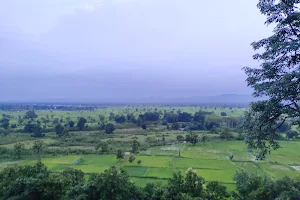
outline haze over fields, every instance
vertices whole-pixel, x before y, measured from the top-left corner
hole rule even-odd
[[[253,51],[249,43],[270,35],[270,29],[263,24],[265,20],[256,7],[256,1],[249,1],[233,0],[216,2],[193,0],[184,1],[180,0],[78,0],[29,0],[25,1],[12,0],[0,2],[0,101],[24,101],[71,100],[75,101],[87,100],[94,101],[124,99],[167,98],[184,98],[196,96],[212,96],[226,94],[236,94],[251,95],[251,89],[247,87],[245,81],[246,77],[241,68],[245,66],[255,67],[259,64],[252,60]]]

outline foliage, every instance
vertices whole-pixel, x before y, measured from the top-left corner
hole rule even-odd
[[[258,7],[261,13],[267,16],[266,25],[274,24],[275,26],[272,36],[252,43],[254,50],[264,49],[263,53],[258,53],[253,56],[254,60],[259,60],[261,64],[261,68],[253,68],[245,67],[244,69],[248,77],[247,80],[248,86],[254,88],[254,97],[268,97],[267,100],[259,101],[251,104],[251,109],[245,116],[249,123],[244,126],[247,132],[247,136],[246,140],[250,147],[260,149],[262,159],[269,150],[279,148],[278,142],[275,141],[276,135],[276,130],[285,122],[286,118],[293,118],[295,124],[300,124],[300,107],[299,103],[300,99],[300,70],[299,66],[300,60],[299,47],[300,33],[300,23],[299,0],[293,0],[290,1],[282,0],[275,1],[271,0],[259,0]]]
[[[9,128],[9,124],[10,120],[9,118],[3,117],[0,121],[0,127],[4,127],[2,128],[7,129]]]
[[[119,159],[120,160],[124,158],[124,154],[122,150],[120,149],[118,149],[116,153],[117,159]]]
[[[146,130],[147,128],[147,124],[146,123],[142,123],[141,125],[142,129]]]
[[[140,146],[140,144],[135,138],[132,142],[131,148],[131,152],[134,153],[138,153],[138,150]]]
[[[61,124],[57,124],[55,127],[55,131],[58,136],[61,137],[62,136],[64,132],[64,128]]]
[[[44,150],[46,145],[45,142],[44,142],[41,140],[36,140],[33,144],[33,145],[32,149],[34,153],[38,156],[39,159],[42,157],[43,151]]]
[[[129,160],[130,164],[131,163],[135,160],[135,156],[134,155],[130,155]]]
[[[19,159],[21,158],[23,153],[25,149],[25,144],[23,143],[16,143],[14,146],[14,155],[15,159]]]
[[[77,126],[79,129],[80,130],[84,130],[85,126],[85,124],[87,121],[85,118],[81,117],[80,116],[78,123],[77,121]]]
[[[136,162],[140,165],[142,162],[143,161],[139,160]]]
[[[38,117],[34,110],[28,110],[25,114],[24,118],[32,121],[33,120]]]
[[[115,126],[111,123],[107,123],[109,124],[106,124],[105,128],[105,132],[108,134],[110,134],[114,132],[115,128]]]

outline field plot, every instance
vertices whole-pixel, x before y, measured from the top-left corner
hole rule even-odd
[[[300,165],[300,154],[296,150],[300,147],[300,142],[281,142],[282,148],[277,151],[272,152],[265,161],[255,161],[253,154],[248,151],[244,142],[240,141],[218,141],[214,140],[209,142],[194,145],[188,144],[178,144],[156,147],[152,147],[135,155],[135,159],[131,164],[126,156],[121,162],[117,159],[115,155],[101,155],[97,154],[81,155],[74,155],[51,157],[43,158],[42,161],[52,172],[59,172],[70,167],[81,170],[87,174],[94,173],[100,173],[112,166],[119,166],[127,172],[131,180],[139,185],[144,185],[149,182],[161,182],[166,183],[167,179],[171,177],[173,172],[180,171],[184,173],[188,168],[192,168],[207,181],[213,181],[218,180],[230,188],[234,189],[234,182],[233,177],[236,172],[240,170],[244,170],[262,175],[267,175],[273,178],[279,178],[287,175],[293,177],[300,176],[300,171],[293,169]],[[33,159],[20,160],[22,161],[6,160],[1,161],[0,167],[4,167],[10,164],[18,164],[22,165],[33,164],[37,161]],[[180,147],[181,156],[179,157],[179,149]],[[234,156],[232,160],[229,159],[230,156]],[[141,160],[139,165],[137,160]],[[78,164],[74,164],[77,160]]]

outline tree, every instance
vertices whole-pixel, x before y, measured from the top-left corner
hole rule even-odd
[[[77,121],[77,126],[79,129],[80,130],[84,130],[85,126],[85,124],[87,121],[85,118],[81,117],[80,116],[78,123]]]
[[[118,114],[117,117],[116,115],[114,119],[115,121],[115,122],[120,124],[125,123],[126,119],[127,118],[123,115],[119,116]]]
[[[59,124],[55,126],[55,130],[56,134],[60,137],[64,134],[64,127],[60,124]]]
[[[116,155],[118,160],[119,159],[120,160],[124,158],[124,154],[122,150],[120,149],[118,149]]]
[[[143,161],[139,160],[136,162],[140,165],[142,162]]]
[[[192,143],[192,144],[196,144],[198,141],[198,135],[195,133],[191,132],[190,134],[186,135],[186,141]]]
[[[1,119],[0,122],[0,127],[4,127],[2,128],[7,129],[9,128],[9,125],[10,119],[5,117]]]
[[[70,128],[74,127],[74,123],[75,125],[74,120],[73,122],[72,120],[68,122],[68,124]]]
[[[228,192],[226,187],[222,185],[217,181],[212,181],[208,183],[206,187],[206,198],[210,200],[225,200],[229,198],[230,196],[230,194]]]
[[[95,147],[96,152],[97,151],[101,148],[100,152],[101,154],[108,153],[109,152],[108,145],[106,142],[102,142],[98,143]]]
[[[223,139],[229,140],[233,138],[233,137],[232,133],[228,132],[230,131],[226,129],[223,129],[220,134],[220,138]]]
[[[184,136],[180,135],[179,135],[176,137],[177,141],[181,142],[184,141]]]
[[[202,135],[201,140],[202,143],[205,143],[207,140],[207,136],[206,135]]]
[[[43,137],[46,135],[43,134],[43,130],[41,126],[39,125],[34,125],[33,133],[33,137]]]
[[[140,145],[138,141],[135,139],[132,141],[131,149],[132,153],[138,153],[138,149]]]
[[[21,158],[23,153],[25,149],[25,144],[23,143],[16,143],[14,146],[14,156],[16,159],[20,159]]]
[[[227,116],[227,114],[228,113],[224,112],[219,113],[222,115],[220,116]]]
[[[132,154],[129,158],[129,162],[131,163],[135,160],[135,156],[133,155]]]
[[[115,129],[114,125],[112,123],[108,123],[105,127],[105,132],[108,134],[114,133],[113,132]]]
[[[39,160],[42,156],[43,151],[46,145],[44,141],[40,140],[36,140],[33,144],[32,150],[37,156]]]
[[[271,149],[275,149],[279,148],[279,143],[275,141],[276,135],[276,130],[284,123],[287,118],[295,118],[294,124],[300,124],[300,86],[300,73],[299,69],[300,57],[300,48],[299,44],[300,36],[300,17],[299,6],[300,2],[297,0],[286,1],[288,0],[280,0],[276,1],[270,0],[259,0],[258,7],[261,13],[267,16],[266,25],[274,24],[275,26],[272,36],[263,39],[257,42],[251,43],[254,50],[264,50],[252,56],[255,60],[259,60],[261,64],[261,68],[253,68],[245,67],[244,69],[247,76],[247,84],[254,89],[253,96],[258,97],[264,96],[268,99],[252,103],[250,112],[247,112],[245,118],[247,118],[244,128],[247,132],[246,141],[251,148],[259,149],[262,155],[269,153]]]
[[[146,130],[147,128],[147,124],[146,123],[142,123],[141,125],[142,129]]]
[[[24,118],[32,121],[33,120],[38,117],[34,110],[28,110],[25,114]]]
[[[179,128],[179,124],[177,122],[172,124],[172,129],[174,130],[178,130]]]
[[[110,121],[113,121],[115,117],[115,114],[114,113],[110,113],[109,118]]]

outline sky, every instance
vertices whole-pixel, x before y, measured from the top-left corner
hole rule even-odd
[[[228,0],[224,1],[180,0],[30,0],[23,1],[17,0],[1,1],[0,12],[0,101],[41,101],[57,99],[68,99],[77,100],[86,99],[96,101],[115,99],[170,98],[180,97],[207,96],[226,94],[251,94],[252,90],[248,88],[245,81],[246,77],[241,68],[245,66],[258,67],[259,63],[251,58],[254,53],[250,44],[271,34],[272,30],[264,24],[265,18],[256,7],[257,1]]]

